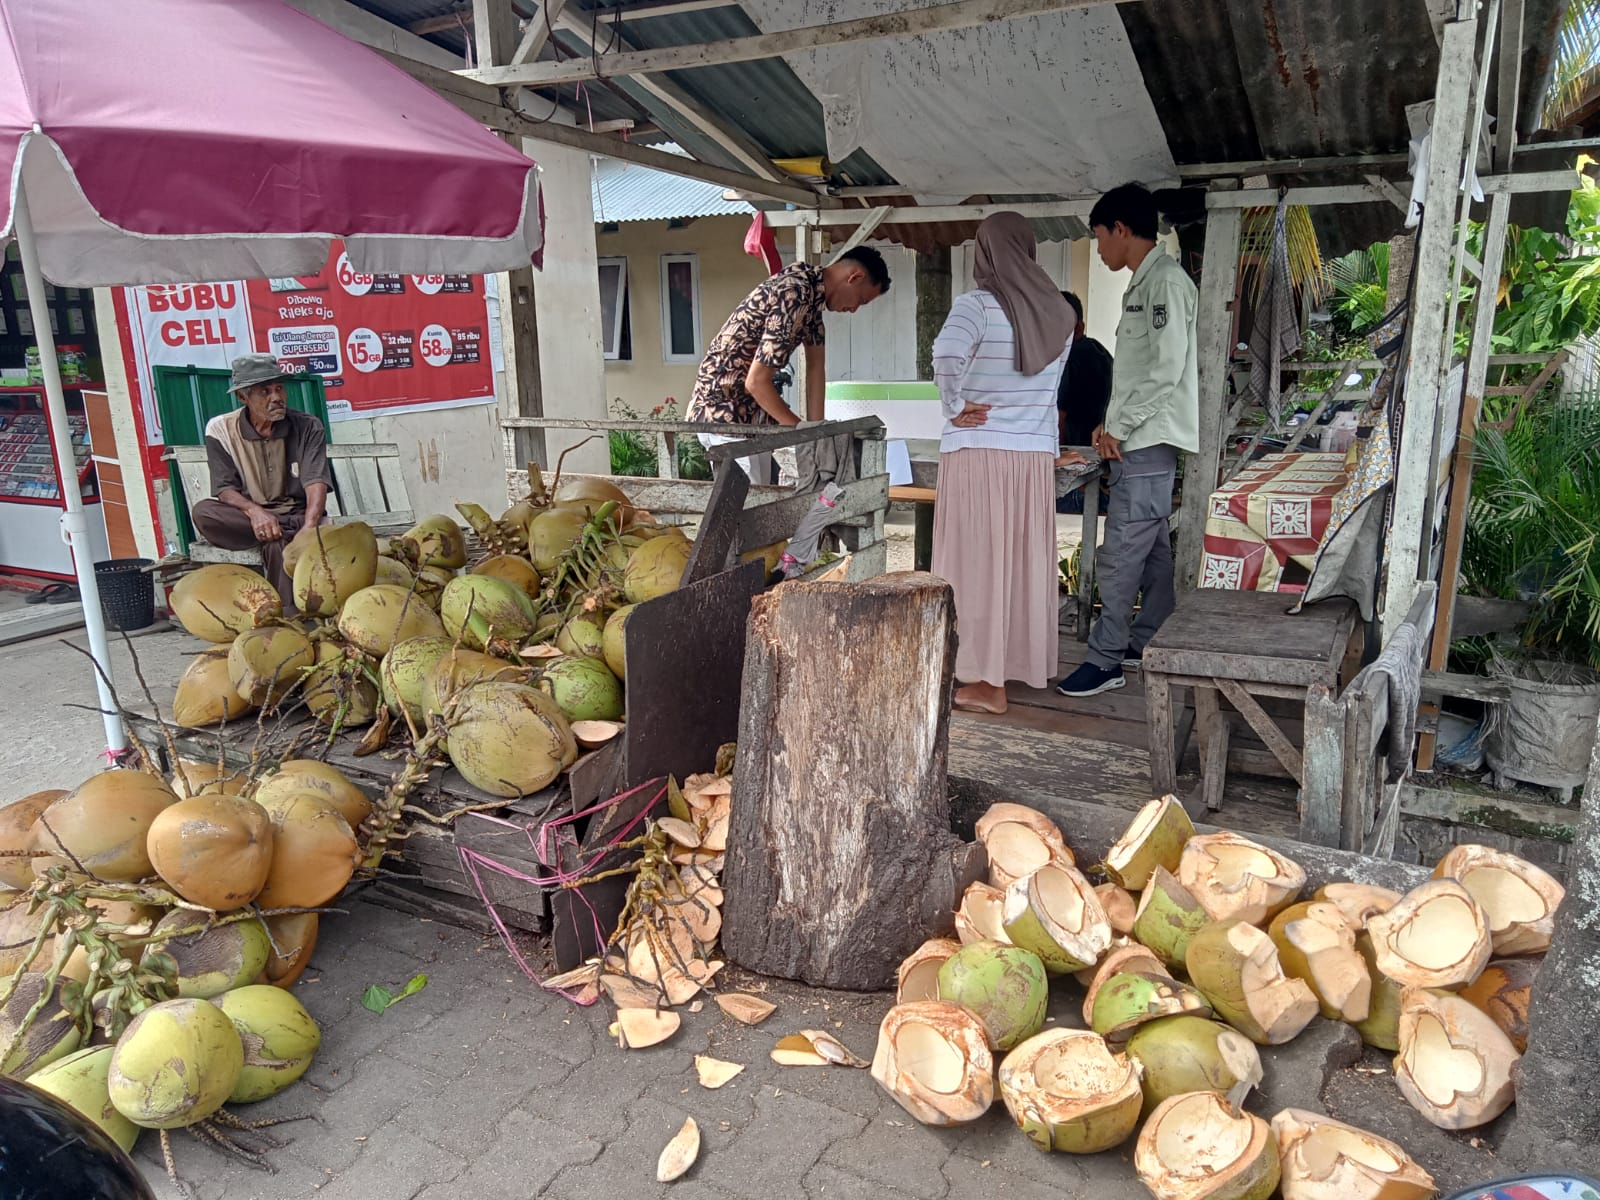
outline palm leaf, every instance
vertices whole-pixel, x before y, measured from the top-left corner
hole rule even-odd
[[[1320,302],[1326,294],[1327,285],[1320,247],[1308,208],[1292,204],[1286,211],[1285,227],[1290,277],[1295,288],[1308,294],[1313,303]],[[1271,207],[1246,209],[1242,220],[1240,258],[1263,264],[1271,251],[1276,209]],[[1265,285],[1266,273],[1258,267],[1252,271],[1252,301],[1259,302]]]
[[[1587,95],[1600,80],[1600,4],[1593,0],[1571,0],[1558,33],[1552,76],[1541,114],[1542,123],[1549,128],[1559,128],[1583,106]]]

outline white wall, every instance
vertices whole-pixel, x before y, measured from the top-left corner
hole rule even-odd
[[[827,313],[825,320],[827,343],[827,375],[831,381],[908,381],[916,379],[916,253],[892,242],[872,243],[884,257],[891,281],[890,291],[854,314]]]

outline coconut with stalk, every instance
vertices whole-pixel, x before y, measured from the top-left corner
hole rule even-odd
[[[140,1131],[139,1127],[122,1115],[111,1102],[109,1091],[109,1073],[114,1046],[102,1045],[82,1048],[36,1071],[27,1078],[29,1085],[55,1097],[91,1121],[126,1153],[131,1152]]]
[[[257,572],[236,564],[217,563],[206,565],[184,575],[170,590],[168,600],[172,613],[189,633],[208,642],[226,645],[242,633],[281,617],[282,601],[275,587]]]
[[[244,1056],[240,1074],[227,1099],[232,1103],[251,1103],[274,1096],[296,1082],[308,1070],[321,1043],[321,1030],[301,1003],[288,991],[271,985],[252,985],[235,988],[216,996],[211,1002],[231,1020],[242,1042]]]
[[[147,854],[156,874],[184,900],[222,913],[250,904],[265,883],[273,856],[273,828],[270,818],[259,804],[224,794],[202,793],[166,807],[155,817],[146,834]]]
[[[565,767],[577,760],[577,746],[566,717],[551,698],[532,688],[517,683],[485,682],[464,688],[447,702],[448,750],[452,762],[468,782],[491,795],[511,797],[531,794],[549,785]]]
[[[113,1105],[126,1119],[143,1128],[170,1129],[191,1125],[208,1118],[221,1108],[238,1082],[244,1063],[244,1048],[234,1024],[221,1010],[202,999],[177,999],[153,1005],[135,1018],[116,1044],[108,1074],[108,1091]]]
[[[103,880],[131,882],[145,878],[154,872],[147,849],[147,834],[158,816],[179,799],[162,777],[142,770],[109,770],[93,776],[68,795],[55,801],[38,817],[34,825],[34,847],[42,856],[62,858],[72,868],[80,868]]]
[[[171,711],[174,723],[186,728],[204,728],[244,717],[255,711],[255,705],[239,695],[229,674],[229,647],[223,646],[205,651],[195,656],[178,680]]]
[[[249,630],[235,639],[229,649],[228,660],[229,678],[240,698],[254,707],[270,709],[302,683],[302,676],[316,664],[316,650],[308,636],[292,626],[278,625]]]
[[[32,885],[34,879],[28,855],[35,849],[35,828],[38,817],[54,803],[69,794],[63,789],[47,789],[19,798],[0,809],[0,902],[5,901],[4,889],[24,890]]]

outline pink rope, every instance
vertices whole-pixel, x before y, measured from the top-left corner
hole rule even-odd
[[[608,937],[591,902],[577,884],[648,819],[667,793],[667,784],[658,777],[579,812],[541,823],[536,838],[531,824],[523,824],[482,813],[466,814],[463,819],[477,819],[509,829],[520,829],[527,835],[531,849],[546,868],[555,868],[547,875],[531,875],[469,848],[457,847],[459,859],[510,955],[528,979],[541,987],[547,986],[521,952],[510,931],[489,896],[480,871],[488,871],[543,889],[571,891],[588,911],[596,945],[605,946]],[[655,784],[660,787],[633,819],[611,836],[588,859],[568,870],[560,868],[561,848],[578,844],[575,831],[570,828],[576,821],[611,808]],[[565,988],[550,989],[581,1005],[593,1004],[597,996],[586,999]]]

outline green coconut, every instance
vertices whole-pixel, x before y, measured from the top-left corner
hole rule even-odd
[[[395,716],[408,716],[414,724],[420,725],[424,718],[421,702],[423,687],[428,674],[441,658],[454,647],[453,639],[445,636],[427,636],[399,641],[382,659],[380,671],[383,699]]]
[[[437,613],[444,589],[455,576],[455,572],[449,569],[440,567],[424,566],[416,573],[415,594]]]
[[[34,848],[43,855],[72,860],[100,879],[121,882],[136,882],[154,873],[146,845],[149,829],[161,812],[178,800],[177,795],[163,779],[142,770],[116,769],[95,774],[67,796],[50,804],[34,825]]]
[[[963,1005],[982,1021],[992,1049],[1009,1050],[1038,1032],[1044,1025],[1048,1000],[1048,981],[1044,966],[1037,955],[1021,948],[993,941],[981,941],[965,946],[950,956],[938,970],[937,998]]]
[[[1141,972],[1121,972],[1108,979],[1099,989],[1096,995],[1090,1022],[1092,1028],[1114,1046],[1123,1045],[1138,1027],[1163,1018],[1183,1014],[1210,1017],[1211,1007],[1204,995],[1194,988],[1169,978]]]
[[[443,590],[439,610],[446,632],[472,649],[485,650],[491,638],[517,644],[531,634],[536,624],[537,616],[532,600],[519,586],[503,579],[488,575],[466,574],[451,580]]]
[[[1194,1015],[1167,1016],[1138,1027],[1127,1042],[1126,1053],[1143,1067],[1142,1085],[1146,1115],[1164,1100],[1187,1092],[1212,1091],[1224,1097],[1237,1110],[1251,1089],[1260,1085],[1264,1076],[1260,1055],[1254,1043],[1225,1024]]]
[[[1188,974],[1218,1015],[1255,1043],[1280,1046],[1295,1037],[1319,1014],[1318,997],[1304,981],[1285,973],[1276,947],[1268,933],[1240,918],[1209,924],[1189,941],[1185,961]]]
[[[225,647],[214,647],[195,656],[178,680],[171,711],[175,723],[186,728],[202,728],[241,718],[254,711],[254,706],[242,698],[232,683],[229,667],[229,650]]]
[[[1148,883],[1140,894],[1133,927],[1133,937],[1149,949],[1169,967],[1183,967],[1189,940],[1210,921],[1210,917],[1191,893],[1164,867],[1157,866],[1153,870]]]
[[[674,591],[679,587],[691,553],[691,547],[686,540],[670,537],[656,537],[636,548],[629,556],[624,575],[624,592],[629,603],[640,603]]]
[[[439,617],[427,603],[407,589],[394,585],[371,585],[352,595],[341,610],[338,623],[340,634],[352,645],[376,658],[381,658],[397,643],[420,637],[443,636],[445,631]]]
[[[251,1103],[271,1097],[289,1087],[307,1071],[321,1043],[321,1031],[302,1004],[287,990],[268,984],[238,987],[211,1000],[234,1024],[244,1048],[244,1063],[238,1080],[227,1099],[231,1103]]]
[[[453,695],[464,688],[480,682],[525,682],[528,676],[527,669],[502,659],[469,649],[452,649],[437,660],[424,679],[420,697],[420,707],[428,720],[442,711],[444,703]]]
[[[316,653],[309,639],[298,630],[287,626],[272,626],[248,631],[237,638],[230,649],[228,663],[230,681],[241,698],[258,708],[275,704],[300,682],[304,672],[316,663]]]
[[[448,744],[451,761],[470,784],[492,795],[510,797],[532,794],[547,786],[577,758],[577,745],[566,719],[549,697],[530,687],[508,682],[488,682],[471,685],[458,694],[449,719]]]
[[[1102,1038],[1090,1031],[1051,1029],[1021,1042],[1000,1064],[997,1083],[1004,1104],[1019,1128],[1040,1149],[1092,1155],[1114,1148],[1133,1134],[1141,1112],[1140,1068],[1137,1063],[1113,1053]]]
[[[1073,867],[1052,862],[1014,881],[1006,889],[1001,918],[1008,940],[1037,954],[1051,974],[1071,974],[1095,963],[1110,947],[1112,936],[1109,920],[1091,884]]]
[[[295,605],[303,613],[319,616],[332,616],[338,613],[346,601],[357,592],[372,585],[376,577],[378,551],[376,537],[371,527],[361,521],[335,526],[318,526],[308,531],[302,553],[293,570]]]
[[[0,1009],[0,1075],[23,1078],[79,1049],[81,1034],[72,1015],[60,1002],[58,991],[46,992],[53,984],[42,972],[29,972],[22,975],[10,997]],[[37,1005],[41,1009],[29,1022],[28,1015]]]
[[[527,558],[519,554],[503,554],[488,558],[471,568],[470,574],[497,578],[513,584],[525,593],[531,601],[539,601],[543,582],[538,571]]]
[[[1368,1014],[1365,1019],[1353,1023],[1353,1027],[1367,1045],[1392,1052],[1399,1050],[1398,1031],[1403,985],[1384,975],[1377,965],[1375,948],[1370,934],[1363,932],[1356,938],[1356,948],[1367,966],[1371,983]]]
[[[399,586],[410,589],[415,579],[414,573],[403,563],[389,555],[379,554],[373,583]]]
[[[528,525],[528,557],[541,576],[549,576],[556,568],[560,557],[577,542],[588,520],[588,515],[580,508],[562,506],[550,508],[532,518]]]
[[[102,1045],[80,1049],[33,1073],[27,1080],[29,1084],[63,1102],[93,1123],[125,1152],[131,1152],[140,1128],[117,1111],[109,1096],[109,1073],[114,1046]]]
[[[568,620],[559,633],[555,642],[556,648],[566,655],[577,658],[602,658],[604,654],[604,636],[607,622],[600,613],[578,613]]]
[[[207,999],[260,978],[271,954],[270,940],[260,919],[254,918],[232,922],[184,936],[172,936],[176,931],[204,925],[204,915],[186,910],[173,910],[156,925],[145,956],[163,952],[177,964],[177,995],[186,998]]]
[[[626,681],[625,627],[629,617],[636,606],[629,604],[614,611],[605,623],[602,639],[602,651],[605,662],[612,672],[620,680]]]
[[[182,998],[156,1004],[142,1012],[131,1022],[114,1049],[108,1076],[110,1101],[122,1115],[140,1127],[161,1129],[180,1128],[204,1119],[222,1107],[237,1084],[244,1065],[244,1047],[230,1017],[206,1000]]]
[[[554,700],[568,721],[603,720],[618,720],[624,714],[624,698],[621,684],[600,659],[563,657],[552,662],[543,670],[540,685]]]
[[[450,516],[437,514],[426,518],[400,537],[420,565],[456,570],[466,564],[466,545],[464,531]]]
[[[282,614],[282,600],[273,585],[257,572],[236,564],[218,563],[207,565],[185,575],[168,592],[168,605],[188,633],[210,642],[226,644],[242,633]]]

